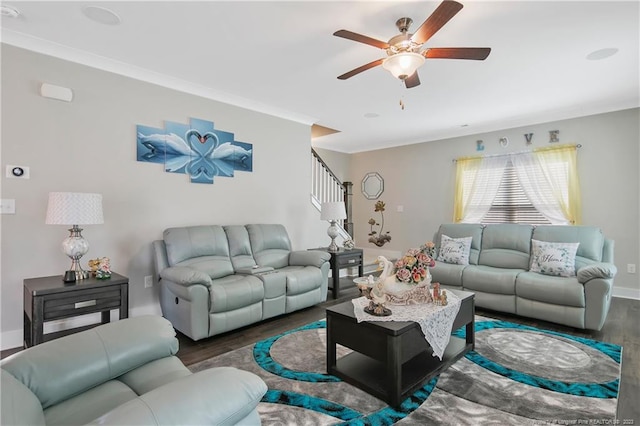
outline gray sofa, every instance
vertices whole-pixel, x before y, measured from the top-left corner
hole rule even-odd
[[[171,228],[164,231],[163,240],[154,241],[155,265],[160,285],[160,302],[163,315],[170,320],[175,328],[195,341],[235,329],[269,318],[288,313],[323,302],[327,296],[329,263],[330,255],[322,251],[292,251],[290,239],[284,226],[277,224],[251,224],[245,225],[221,226],[217,225]]]
[[[475,293],[475,304],[480,307],[553,322],[577,328],[599,330],[603,327],[611,302],[613,283],[617,270],[614,264],[614,241],[605,238],[600,228],[589,226],[537,226],[514,224],[483,225],[479,224],[442,224],[436,234],[434,242],[439,251],[442,234],[454,238],[472,237],[468,265],[454,264],[437,261],[435,267],[431,269],[433,282],[439,282],[445,287],[466,289]],[[553,276],[530,271],[532,251],[532,240],[559,243],[579,243],[575,257],[575,276]]]
[[[28,348],[1,361],[1,407],[0,424],[5,425],[151,425],[260,425],[260,418],[256,408],[268,388],[263,380],[252,373],[229,367],[215,368],[192,374],[175,355],[178,349],[178,342],[171,324],[161,316],[141,316],[106,324]]]

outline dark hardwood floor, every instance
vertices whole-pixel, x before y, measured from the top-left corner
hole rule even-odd
[[[640,328],[637,323],[640,316],[640,300],[613,298],[605,326],[598,332],[588,331],[496,312],[477,309],[476,313],[481,315],[601,341],[613,343],[623,346],[623,355],[617,417],[621,424],[632,425],[640,425]],[[177,356],[187,365],[192,364],[245,346],[266,338],[326,317],[324,308],[359,296],[357,289],[353,284],[351,278],[342,278],[340,286],[341,290],[338,300],[332,299],[330,294],[327,301],[319,305],[275,318],[237,330],[195,342],[180,333],[177,334],[181,346]],[[0,352],[1,359],[22,349],[17,348]]]
[[[480,309],[475,310],[477,314],[489,317],[601,341],[613,343],[623,346],[623,355],[617,417],[621,424],[640,425],[640,328],[637,323],[640,316],[640,300],[613,298],[607,320],[602,330],[597,332],[582,330],[542,321]],[[195,342],[178,332],[180,347],[178,356],[185,364],[189,365],[256,342],[263,339],[326,317],[324,308],[360,296],[350,278],[341,278],[339,299],[333,300],[330,294],[327,301],[319,305],[269,320],[234,331]]]

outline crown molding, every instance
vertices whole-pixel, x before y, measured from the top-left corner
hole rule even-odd
[[[317,122],[315,118],[269,105],[260,102],[221,91],[123,62],[105,57],[19,32],[2,28],[1,42],[28,50],[120,75],[186,93],[284,119],[304,124],[309,126]]]

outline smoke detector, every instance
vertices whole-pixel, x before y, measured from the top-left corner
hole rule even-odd
[[[86,17],[96,22],[107,25],[119,25],[121,21],[120,17],[113,11],[107,8],[98,6],[86,6],[82,8],[82,11]]]

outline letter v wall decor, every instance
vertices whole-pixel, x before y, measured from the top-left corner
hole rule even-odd
[[[235,141],[233,133],[214,129],[214,122],[192,118],[189,125],[166,121],[164,130],[137,124],[137,161],[164,164],[166,172],[188,174],[192,183],[207,183],[212,184],[215,176],[233,177],[236,170],[252,172],[252,144]]]

